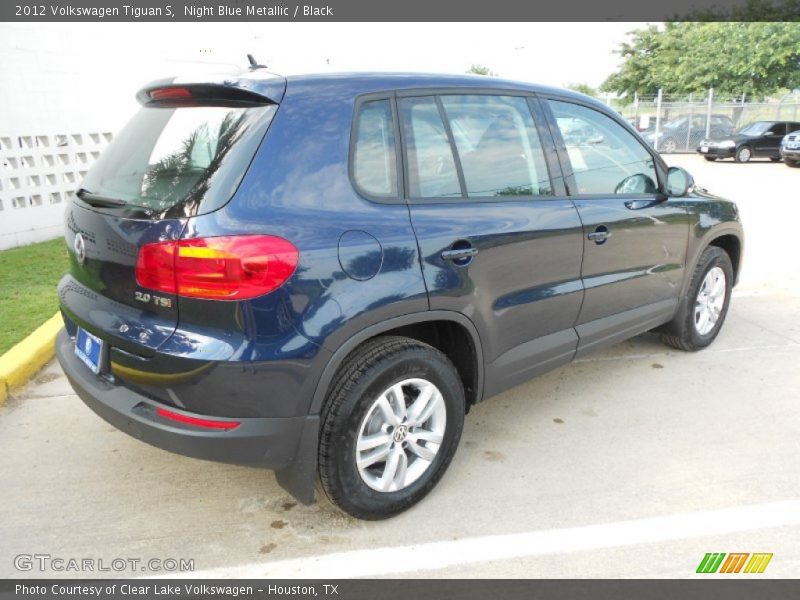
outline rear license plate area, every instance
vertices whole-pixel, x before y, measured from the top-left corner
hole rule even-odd
[[[101,369],[104,346],[104,341],[78,326],[75,345],[75,354],[93,373],[99,374]]]

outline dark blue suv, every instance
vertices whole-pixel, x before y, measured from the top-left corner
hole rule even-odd
[[[692,351],[712,343],[724,320],[742,256],[743,235],[735,205],[696,188],[686,171],[668,167],[623,119],[603,105],[578,93],[486,77],[391,74],[354,74],[284,77],[254,70],[219,80],[170,79],[150,84],[138,93],[141,109],[91,169],[65,213],[71,268],[57,289],[66,327],[57,340],[57,358],[84,403],[116,427],[153,445],[189,456],[273,468],[281,485],[304,503],[313,501],[317,473],[327,496],[347,513],[367,520],[387,517],[410,507],[434,487],[453,457],[469,406],[585,354],[657,327],[670,345]],[[567,133],[591,129],[588,139]]]

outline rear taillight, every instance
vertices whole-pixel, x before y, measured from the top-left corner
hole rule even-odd
[[[192,97],[192,93],[189,89],[182,87],[168,87],[164,88],[152,89],[149,93],[150,98],[155,101],[176,100],[186,99]]]
[[[295,246],[285,239],[273,236],[254,235],[214,237],[162,242],[146,245],[140,248],[136,268],[137,283],[144,288],[191,298],[226,300],[241,300],[261,296],[275,290],[291,277],[298,263],[299,254]]]

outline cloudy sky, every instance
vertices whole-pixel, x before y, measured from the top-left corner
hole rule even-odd
[[[272,71],[285,74],[330,71],[372,70],[462,73],[474,63],[486,65],[503,77],[559,86],[577,82],[599,85],[615,68],[620,58],[613,53],[628,31],[644,25],[635,23],[240,23],[172,23],[0,24],[0,82],[13,82],[0,102],[8,123],[21,126],[26,119],[40,119],[39,127],[49,128],[63,113],[82,121],[130,114],[136,107],[132,94],[145,82],[175,74],[228,69],[246,64],[246,53],[252,53]],[[83,95],[60,94],[58,110],[48,116],[55,92],[80,89]],[[96,94],[86,94],[86,90],[101,90]]]

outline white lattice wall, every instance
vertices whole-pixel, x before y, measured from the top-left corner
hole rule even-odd
[[[69,197],[79,186],[88,169],[112,138],[111,132],[75,133],[31,135],[9,135],[0,133],[0,249],[4,249],[53,238],[61,234],[64,206]]]

